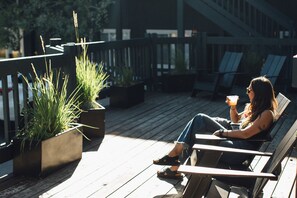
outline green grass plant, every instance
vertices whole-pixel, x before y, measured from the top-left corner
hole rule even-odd
[[[127,87],[133,85],[133,83],[135,83],[133,79],[133,71],[131,67],[124,66],[122,67],[117,68],[118,75],[116,79],[116,84],[119,86]]]
[[[67,91],[68,75],[61,76],[60,71],[53,72],[50,66],[46,68],[46,73],[42,76],[38,76],[33,65],[33,72],[35,76],[33,83],[31,84],[26,77],[23,76],[29,88],[32,92],[33,98],[33,106],[28,106],[29,121],[27,126],[19,132],[17,136],[24,140],[37,141],[41,141],[53,137],[62,132],[72,127],[78,118],[79,116],[80,110],[77,105],[77,90],[71,93],[68,98]]]
[[[81,106],[82,109],[86,109],[97,108],[98,106],[96,99],[104,88],[108,87],[107,82],[108,75],[107,74],[103,69],[103,65],[102,63],[98,64],[91,62],[87,54],[87,47],[84,41],[81,45],[82,47],[82,52],[80,56],[76,58],[76,75],[78,87],[80,87],[79,94],[79,101],[80,101],[82,105]]]

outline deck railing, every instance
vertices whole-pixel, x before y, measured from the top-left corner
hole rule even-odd
[[[249,74],[251,76],[259,74],[262,64],[253,65],[253,57],[249,56],[251,53],[264,63],[268,54],[286,55],[287,59],[282,74],[281,78],[286,80],[289,84],[291,79],[292,59],[293,55],[297,53],[297,39],[291,39],[259,38],[249,37],[245,38],[225,37],[217,37],[207,36],[205,32],[195,36],[186,38],[158,38],[154,37],[121,41],[107,42],[101,42],[89,43],[89,53],[93,61],[98,62],[103,62],[111,77],[116,77],[115,67],[128,66],[132,67],[135,79],[145,81],[149,89],[158,89],[158,85],[161,81],[160,79],[163,74],[172,72],[175,67],[174,58],[179,48],[183,52],[185,61],[189,70],[206,70],[210,73],[216,72],[221,59],[226,51],[244,52],[244,56],[243,63],[240,67],[240,71]],[[113,78],[110,79],[112,84]]]
[[[128,66],[132,68],[134,72],[134,79],[144,81],[149,89],[158,89],[158,85],[161,81],[160,79],[163,74],[172,72],[175,67],[174,57],[175,57],[178,49],[182,50],[188,70],[206,70],[210,73],[216,72],[220,61],[226,51],[244,52],[243,64],[240,67],[240,71],[248,74],[255,75],[260,71],[262,64],[254,65],[252,58],[248,55],[252,53],[264,62],[268,54],[287,55],[287,60],[282,73],[282,78],[289,82],[291,78],[290,74],[292,65],[292,56],[297,53],[297,39],[258,38],[250,37],[245,38],[231,37],[217,37],[207,36],[205,32],[192,37],[184,38],[159,38],[153,37],[120,41],[106,42],[91,42],[88,49],[91,59],[96,62],[103,62],[106,70],[112,78],[109,79],[112,84],[117,74],[116,67]]]
[[[148,89],[157,90],[161,81],[160,79],[163,74],[171,72],[175,67],[174,58],[178,48],[182,51],[189,70],[197,71],[201,69],[205,69],[210,73],[216,72],[220,61],[225,51],[232,51],[243,52],[245,55],[253,51],[263,59],[269,54],[275,54],[286,55],[288,58],[281,78],[286,80],[286,86],[290,86],[292,63],[292,59],[293,55],[297,54],[297,40],[292,39],[254,38],[212,37],[202,33],[192,37],[186,38],[161,38],[153,37],[138,39],[108,42],[92,42],[88,43],[88,52],[91,60],[98,63],[103,62],[105,70],[110,74],[110,84],[114,83],[114,78],[118,75],[116,67],[128,66],[132,68],[134,72],[134,79],[144,81]],[[19,129],[20,115],[28,100],[27,87],[23,84],[23,94],[19,93],[19,74],[28,75],[32,72],[31,67],[32,63],[40,73],[45,70],[45,58],[51,62],[52,67],[62,68],[63,72],[70,75],[69,89],[70,91],[74,88],[76,83],[75,78],[76,74],[75,69],[75,56],[77,56],[79,49],[79,44],[65,44],[59,47],[51,46],[46,49],[50,54],[43,56],[35,56],[0,60],[0,78],[3,90],[1,96],[3,101],[0,107],[3,113],[2,121],[3,125],[0,129],[0,142],[3,147],[9,145],[15,131]],[[255,66],[247,64],[247,67],[241,67],[240,70],[247,73],[251,71],[251,67],[258,67],[255,69],[260,71],[262,65]],[[12,82],[13,94],[10,93],[7,78],[8,76],[12,77]],[[9,109],[9,101],[13,101],[13,112],[15,116],[14,120],[11,119],[12,110]],[[0,162],[3,161],[1,151],[0,147]],[[243,62],[248,62],[248,59],[243,59]]]
[[[0,60],[0,76],[2,92],[0,96],[0,163],[12,157],[11,149],[7,148],[11,146],[11,141],[17,131],[28,122],[28,118],[26,109],[30,103],[28,103],[32,98],[28,86],[23,79],[22,75],[30,79],[34,78],[32,67],[33,66],[38,74],[43,74],[46,70],[46,65],[55,68],[59,68],[64,73],[69,74],[69,80],[68,87],[69,93],[76,85],[75,63],[73,57],[70,57],[72,48],[66,45],[65,44],[63,53],[35,56],[6,59]]]

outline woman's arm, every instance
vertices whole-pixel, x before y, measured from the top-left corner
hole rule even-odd
[[[236,106],[230,106],[230,118],[233,123],[238,123],[240,119],[240,115],[242,114],[239,114],[236,108]]]
[[[247,139],[259,133],[260,132],[269,128],[273,122],[274,118],[273,112],[269,110],[265,110],[252,124],[243,129],[239,130],[224,130],[224,132],[217,131],[213,134],[219,136],[236,138],[243,139]]]
[[[247,104],[245,107],[244,111],[240,113],[238,113],[236,104],[234,105],[233,105],[228,97],[226,97],[226,101],[224,102],[226,102],[229,107],[230,105],[230,118],[233,123],[238,123],[240,120],[244,112],[247,111]]]

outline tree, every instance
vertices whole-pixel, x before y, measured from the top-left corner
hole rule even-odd
[[[96,33],[98,34],[104,25],[108,20],[108,8],[113,2],[113,0],[54,0],[56,1],[48,0],[21,0],[17,2],[19,0],[2,0],[1,5],[0,12],[0,46],[12,46],[15,44],[11,41],[15,40],[19,41],[20,38],[19,29],[20,28],[27,32],[34,31],[42,36],[46,39],[54,37],[60,37],[65,42],[75,42],[75,36],[72,15],[73,10],[78,14],[80,36],[82,35],[90,40],[96,39]],[[5,34],[1,33],[5,31]]]
[[[18,49],[19,45],[20,36],[19,27],[20,27],[17,21],[19,17],[19,9],[16,1],[14,0],[0,0],[1,1],[0,6],[0,48],[7,48]]]

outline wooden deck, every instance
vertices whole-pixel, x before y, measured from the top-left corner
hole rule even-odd
[[[172,148],[174,141],[191,117],[200,112],[208,114],[212,116],[228,116],[228,108],[224,102],[224,98],[214,101],[210,101],[209,98],[201,95],[195,98],[189,98],[190,93],[173,94],[155,93],[148,93],[144,103],[128,109],[114,109],[108,108],[106,114],[106,135],[104,139],[95,139],[90,142],[85,141],[83,156],[79,162],[73,163],[42,179],[19,177],[12,176],[12,161],[0,165],[0,197],[80,197],[112,197],[116,198],[123,197],[146,197],[150,198],[169,197],[181,197],[182,190],[187,181],[187,176],[180,182],[173,180],[161,180],[156,177],[156,171],[163,167],[152,164],[152,160],[165,154]],[[296,119],[296,106],[293,101],[292,108],[289,109],[287,120],[283,127],[283,131],[289,128],[291,123]],[[296,175],[296,152],[293,152],[292,158],[288,158],[295,163],[293,163],[285,168],[287,175]],[[274,188],[277,182],[269,182],[267,189],[273,193],[275,197],[288,197],[279,192],[280,187]],[[292,188],[294,180],[289,183],[286,190],[291,197],[295,197],[296,187]],[[292,96],[295,97],[289,99],[297,101],[296,96]]]

